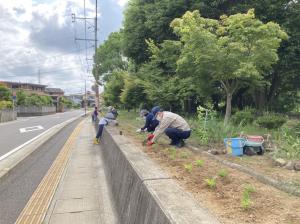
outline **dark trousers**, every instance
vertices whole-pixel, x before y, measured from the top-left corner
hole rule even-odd
[[[170,138],[172,142],[170,143],[174,144],[178,144],[180,141],[181,140],[186,139],[190,137],[191,132],[190,130],[188,131],[184,131],[174,128],[168,128],[165,130],[165,134]]]
[[[96,137],[98,140],[102,135],[103,129],[105,125],[104,124],[100,124],[98,128],[98,131]]]

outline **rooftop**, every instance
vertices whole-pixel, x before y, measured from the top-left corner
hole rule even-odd
[[[44,88],[48,85],[37,84],[31,83],[29,83],[15,82],[7,81],[0,81],[0,83],[3,83],[13,85],[29,85],[31,86]]]

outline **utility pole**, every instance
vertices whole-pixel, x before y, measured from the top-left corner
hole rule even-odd
[[[40,69],[38,69],[38,84],[41,84],[41,78]]]
[[[87,84],[86,86],[87,82],[86,84],[86,78],[85,81],[85,115],[86,117],[87,109]]]
[[[94,64],[95,72],[94,76],[95,82],[95,89],[96,101],[95,103],[98,108],[99,108],[100,104],[99,97],[99,78],[97,70],[97,29],[97,20],[98,2],[99,1],[95,0],[95,18],[91,18],[85,17],[85,0],[84,1],[84,17],[76,17],[74,13],[72,13],[72,22],[75,23],[76,19],[81,19],[85,20],[85,37],[83,38],[76,38],[75,36],[75,41],[79,40],[80,41],[86,41],[84,42],[90,41],[94,41],[95,52],[94,59]],[[94,27],[95,37],[94,39],[87,38],[86,35],[86,20],[89,19],[94,19],[95,23]],[[86,58],[86,60],[90,60],[88,59]]]
[[[96,1],[95,4],[95,52],[94,61],[95,71],[94,69],[95,73],[95,89],[96,101],[96,105],[99,109],[100,104],[99,97],[99,88],[98,81],[99,83],[99,78],[97,70],[97,0],[94,1]]]

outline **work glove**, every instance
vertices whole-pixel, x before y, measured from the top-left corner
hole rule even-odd
[[[155,143],[152,141],[148,141],[147,144],[149,146],[151,146]]]
[[[137,129],[136,132],[139,133],[143,132],[145,131],[141,129]]]
[[[148,141],[150,141],[154,138],[154,134],[149,134],[147,138]]]

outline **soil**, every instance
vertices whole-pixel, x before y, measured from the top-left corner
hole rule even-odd
[[[192,151],[186,148],[180,149],[170,148],[166,140],[162,140],[159,144],[156,144],[150,147],[141,145],[142,141],[145,137],[134,132],[135,129],[122,123],[119,128],[122,130],[124,135],[132,139],[133,143],[139,145],[141,150],[145,152],[176,180],[179,184],[193,195],[200,205],[208,209],[219,219],[221,223],[230,224],[240,224],[244,223],[261,224],[300,224],[300,198],[290,195],[270,186],[261,183],[254,178],[242,172],[227,167],[212,160],[207,156],[199,152]],[[248,165],[265,172],[275,177],[293,179],[295,174],[298,179],[297,172],[286,176],[286,171],[278,168],[272,167],[272,170],[268,170],[269,162],[262,157],[252,157],[245,163]],[[250,207],[246,209],[242,207],[241,202],[245,188],[250,185],[254,187],[255,191],[249,195],[251,202]],[[206,179],[214,178],[216,181],[216,188],[211,188],[207,185]],[[235,162],[243,163],[245,161],[225,155],[224,158]],[[218,175],[220,170],[226,170],[228,174],[225,178]],[[204,163],[201,168],[196,165],[196,160],[202,160]],[[192,170],[189,172],[183,165],[192,164]]]

